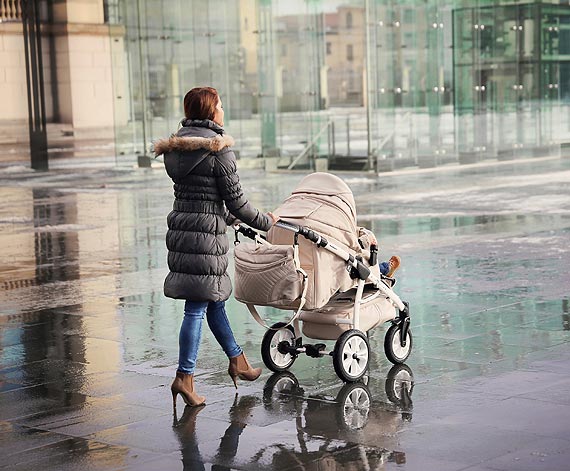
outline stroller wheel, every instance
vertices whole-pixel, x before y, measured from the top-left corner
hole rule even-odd
[[[289,371],[278,373],[274,373],[267,381],[263,390],[263,396],[264,400],[269,401],[279,396],[298,397],[302,398],[304,393],[303,389],[299,385],[297,378]]]
[[[388,330],[385,337],[384,346],[385,353],[389,361],[395,364],[403,364],[409,356],[411,352],[413,340],[411,329],[408,329],[406,339],[406,345],[402,346],[400,341],[401,337],[401,329],[399,324],[393,324]]]
[[[369,359],[369,344],[366,335],[362,332],[356,329],[352,329],[345,332],[337,339],[333,354],[333,365],[336,373],[342,381],[350,382],[354,382],[360,379],[365,373],[368,367]]]
[[[362,429],[366,426],[371,405],[371,396],[367,386],[362,383],[357,382],[345,384],[338,393],[336,400],[341,406],[338,410],[339,425],[344,429],[350,431]]]
[[[289,353],[283,353],[279,348],[280,342],[286,342],[292,347],[295,343],[295,339],[294,328],[290,325],[286,326],[282,321],[271,326],[271,329],[267,330],[263,338],[261,346],[261,352],[264,363],[272,372],[282,372],[288,369],[294,362],[297,357]]]
[[[387,375],[385,383],[385,391],[388,399],[393,403],[406,410],[411,409],[411,397],[414,384],[414,377],[411,369],[407,365],[397,364],[391,368]]]

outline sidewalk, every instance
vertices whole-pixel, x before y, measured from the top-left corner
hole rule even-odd
[[[373,229],[380,239],[381,258],[396,253],[403,257],[395,291],[410,303],[414,346],[406,367],[393,368],[383,354],[384,326],[371,332],[371,370],[365,382],[345,386],[337,379],[330,359],[299,358],[288,373],[272,376],[267,369],[256,383],[240,382],[237,396],[227,372],[227,361],[206,328],[195,383],[208,402],[204,408],[183,410],[181,401],[173,418],[169,388],[177,362],[177,337],[183,303],[164,298],[161,285],[166,272],[165,219],[172,205],[171,184],[161,169],[112,168],[82,169],[66,168],[39,174],[21,167],[0,170],[0,441],[0,468],[14,470],[170,470],[193,469],[280,470],[364,469],[457,471],[462,470],[568,470],[570,449],[570,159],[552,159],[499,165],[391,175],[341,174],[354,191],[361,224]],[[243,171],[240,179],[252,203],[269,211],[285,198],[303,175]],[[237,339],[255,365],[262,366],[259,349],[263,332],[243,306],[232,299],[227,304]],[[284,313],[267,312],[275,321]]]
[[[46,129],[48,146],[49,166],[58,165],[61,160],[72,159],[77,162],[87,160],[91,161],[115,155],[115,139],[111,128],[101,128],[90,130],[73,130],[70,124],[48,123]],[[9,122],[0,120],[0,169],[10,166],[21,165],[30,166],[29,136],[29,126],[27,120]],[[132,162],[136,162],[136,157],[131,157]]]

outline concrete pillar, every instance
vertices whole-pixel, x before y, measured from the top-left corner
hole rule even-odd
[[[53,0],[54,17],[54,21],[60,23],[98,24],[104,24],[104,13],[103,0]]]
[[[116,54],[112,54],[111,47],[112,35],[123,38],[122,28],[114,28],[104,23],[103,0],[57,0],[53,5],[55,45],[56,51],[58,101],[61,121],[71,124],[76,134],[84,134],[96,129],[99,136],[106,135],[113,136],[115,122],[114,103],[116,94],[113,88],[113,62],[118,63]],[[126,113],[121,113],[120,105],[118,115],[126,119]],[[126,108],[127,100],[119,101]]]
[[[0,96],[1,110],[0,121],[26,121],[28,116],[26,82],[26,72],[23,33],[21,23],[0,23]]]

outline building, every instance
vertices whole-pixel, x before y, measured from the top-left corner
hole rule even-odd
[[[326,157],[329,167],[386,170],[411,166],[428,167],[439,165],[553,155],[570,142],[570,2],[566,0],[537,1],[493,0],[403,0],[296,0],[282,3],[275,0],[183,0],[23,0],[6,0],[0,4],[0,97],[4,105],[0,117],[0,139],[8,140],[16,122],[21,130],[29,114],[38,110],[26,107],[28,89],[37,91],[39,80],[25,64],[22,5],[37,4],[42,49],[41,62],[45,100],[43,115],[48,129],[112,141],[118,164],[136,161],[136,156],[148,155],[151,141],[174,131],[182,115],[181,104],[184,93],[194,86],[211,85],[220,90],[226,111],[227,129],[235,138],[243,165],[316,166],[315,158]]]

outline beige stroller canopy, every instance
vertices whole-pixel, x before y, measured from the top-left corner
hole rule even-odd
[[[337,176],[327,173],[313,173],[303,178],[287,199],[273,212],[283,219],[302,225],[309,226],[314,230],[344,245],[352,251],[359,251],[355,203],[352,192],[346,183]],[[274,236],[280,239],[275,233],[281,231],[276,228],[269,231],[268,240],[272,243],[290,243],[292,234],[287,234],[287,241],[278,242],[273,240]]]
[[[358,229],[356,223],[356,214],[354,198],[351,189],[338,177],[328,173],[313,173],[303,178],[287,199],[273,212],[284,220],[302,226],[306,226],[324,236],[330,242],[352,253],[356,256],[363,255],[363,251],[358,242]],[[305,309],[314,309],[324,306],[335,292],[350,290],[356,283],[346,268],[346,262],[333,253],[319,249],[317,245],[302,238],[299,242],[300,250],[300,264],[309,276]],[[293,244],[293,233],[275,225],[268,233],[267,241],[273,244]]]

